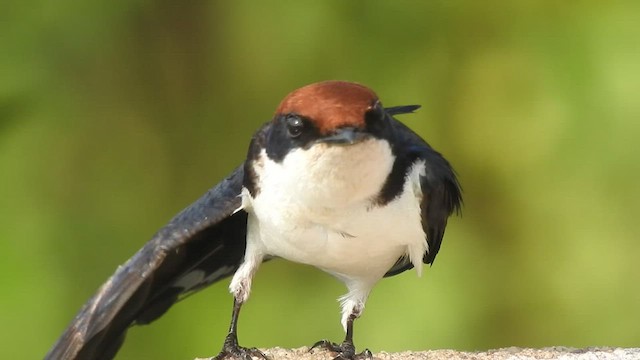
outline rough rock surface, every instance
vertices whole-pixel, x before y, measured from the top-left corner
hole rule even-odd
[[[640,360],[640,348],[589,348],[579,349],[564,347],[553,347],[536,349],[512,347],[478,352],[466,352],[450,350],[409,351],[393,353],[383,352],[374,353],[374,360],[492,360],[528,360],[549,359],[572,360]],[[272,360],[287,360],[291,359],[306,360],[331,360],[336,355],[324,350],[315,350],[310,353],[307,347],[292,349],[275,348],[261,350]],[[195,360],[209,360],[214,358],[203,358]]]

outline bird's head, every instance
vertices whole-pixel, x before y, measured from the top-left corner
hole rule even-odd
[[[279,105],[273,118],[272,129],[269,139],[268,149],[270,157],[281,161],[290,151],[297,148],[308,149],[316,147],[326,149],[333,147],[353,146],[369,139],[389,137],[388,120],[380,101],[375,93],[366,87],[355,83],[340,81],[326,81],[308,85],[294,91],[287,95]]]
[[[366,87],[355,83],[340,81],[326,81],[308,85],[294,91],[286,96],[279,105],[272,121],[265,145],[266,154],[271,162],[278,164],[282,177],[292,180],[290,186],[315,186],[312,190],[319,195],[350,193],[356,198],[367,197],[377,193],[391,170],[394,159],[390,138],[392,130],[391,121],[376,94]]]

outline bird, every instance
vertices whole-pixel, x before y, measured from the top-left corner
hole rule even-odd
[[[413,269],[420,275],[424,264],[432,265],[440,249],[448,219],[462,208],[462,190],[455,171],[448,161],[416,133],[394,117],[399,115],[413,113],[420,105],[384,107],[374,91],[361,84],[347,81],[329,80],[303,86],[286,95],[270,120],[260,127],[251,139],[245,161],[228,176],[175,216],[105,282],[81,309],[44,359],[113,359],[122,344],[127,330],[133,325],[148,324],[160,317],[175,303],[215,282],[231,277],[229,288],[233,301],[229,330],[217,359],[237,359],[268,358],[259,349],[239,346],[237,334],[240,309],[249,297],[254,275],[263,262],[277,258],[313,266],[332,275],[346,285],[347,293],[341,297],[341,323],[346,334],[343,343],[320,340],[311,348],[325,348],[341,359],[371,358],[369,350],[356,354],[353,338],[354,321],[361,316],[370,292],[380,280]]]

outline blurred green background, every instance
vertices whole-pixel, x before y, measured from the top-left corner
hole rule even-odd
[[[465,191],[464,217],[452,219],[437,263],[418,279],[413,271],[382,281],[372,294],[364,314],[355,327],[356,346],[379,350],[452,348],[469,350],[511,346],[640,346],[640,293],[639,236],[640,176],[640,2],[636,1],[307,1],[64,1],[4,1],[0,15],[0,277],[0,359],[41,358],[92,293],[165,222],[216,183],[243,160],[251,133],[270,117],[281,98],[295,88],[318,80],[341,79],[360,82],[374,89],[386,105],[423,104],[419,113],[401,118],[455,164]],[[299,347],[323,338],[342,340],[337,297],[344,292],[343,285],[321,271],[276,260],[262,266],[240,321],[240,341],[247,346]],[[223,281],[181,303],[155,324],[131,329],[119,359],[184,359],[217,354],[227,329],[232,300]]]

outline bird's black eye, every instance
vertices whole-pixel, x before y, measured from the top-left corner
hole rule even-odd
[[[304,128],[304,123],[302,119],[298,116],[294,115],[288,115],[285,120],[287,128],[288,133],[291,138],[295,138],[299,137],[302,133]]]

